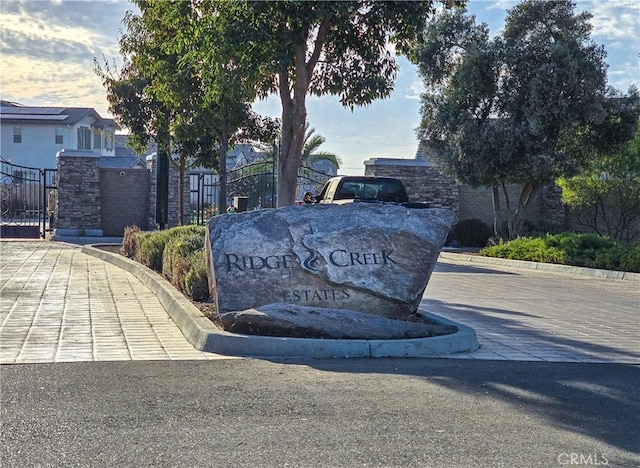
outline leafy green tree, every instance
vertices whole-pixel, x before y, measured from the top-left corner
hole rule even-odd
[[[591,164],[588,169],[573,177],[561,178],[558,182],[563,192],[563,201],[573,209],[577,216],[577,222],[592,229],[600,235],[605,235],[624,242],[631,242],[640,238],[640,128],[636,133],[635,138],[620,151],[598,159]]]
[[[171,123],[180,110],[165,99],[158,85],[161,81],[165,89],[178,85],[182,89],[191,88],[190,84],[180,82],[175,72],[177,65],[177,56],[162,52],[162,43],[169,38],[168,31],[161,29],[155,32],[148,28],[141,18],[128,11],[124,21],[128,31],[120,38],[120,50],[125,62],[119,73],[114,67],[110,67],[107,62],[102,66],[95,61],[95,71],[101,77],[108,92],[107,96],[111,111],[122,126],[130,130],[130,144],[137,153],[141,154],[147,150],[149,144],[152,140],[158,144],[157,159],[159,167],[172,152]],[[184,179],[181,172],[180,204],[180,220],[184,219],[182,196]],[[181,167],[185,166],[185,161],[180,159],[177,164]],[[157,216],[162,228],[164,220]],[[160,191],[164,185],[161,181],[158,185]]]
[[[192,0],[193,7],[198,11],[198,22],[183,24],[190,37],[205,37],[212,32],[219,41],[216,46],[233,56],[234,69],[248,71],[250,76],[259,76],[256,88],[261,98],[273,92],[278,94],[282,105],[282,136],[278,161],[278,207],[294,204],[297,178],[302,156],[307,115],[306,100],[308,95],[338,95],[342,104],[349,107],[368,105],[376,99],[387,97],[392,89],[398,66],[386,46],[394,44],[398,52],[405,53],[424,25],[425,20],[434,10],[434,1],[391,2],[383,1],[329,1],[315,2],[293,1],[269,2],[198,2]],[[446,5],[466,3],[462,1],[445,0]],[[205,57],[208,51],[199,51],[200,58]]]
[[[590,13],[574,14],[574,3],[567,1],[526,0],[509,10],[502,34],[490,40],[487,24],[476,25],[474,17],[462,11],[444,11],[428,24],[412,56],[427,87],[422,99],[422,119],[417,133],[423,145],[443,171],[472,186],[487,186],[493,189],[496,235],[515,238],[522,227],[528,207],[542,183],[552,181],[560,175],[573,173],[598,152],[595,135],[603,136],[610,147],[630,138],[620,114],[615,114],[616,107],[608,109],[605,50],[590,39]],[[513,183],[522,188],[516,204],[511,202],[507,189]],[[508,234],[501,231],[503,210],[507,213]],[[500,190],[504,195],[506,210],[500,206]],[[601,133],[606,126],[620,131]]]
[[[214,48],[204,68],[195,68],[189,60],[197,49],[212,51],[212,45],[219,41],[214,29],[206,37],[186,35],[184,28],[198,21],[198,12],[190,2],[156,2],[145,0],[134,0],[142,14],[128,13],[125,19],[126,32],[120,40],[120,50],[126,62],[120,76],[115,76],[106,69],[97,68],[108,90],[111,109],[122,124],[131,130],[135,148],[145,148],[150,139],[155,139],[163,153],[178,155],[174,162],[180,169],[180,198],[183,194],[185,171],[189,165],[196,164],[217,169],[220,179],[220,199],[224,205],[219,208],[222,213],[226,208],[226,152],[235,142],[253,138],[270,138],[276,127],[276,120],[262,118],[253,112],[250,104],[256,96],[255,86],[232,65],[230,55],[220,48]]]
[[[253,140],[272,140],[279,126],[278,120],[261,117],[252,110],[250,103],[255,100],[257,94],[256,83],[259,77],[260,68],[237,53],[237,43],[243,40],[241,33],[237,28],[245,17],[243,4],[233,1],[201,2],[194,0],[177,2],[152,2],[154,7],[175,29],[171,39],[163,45],[166,49],[176,53],[179,57],[180,72],[194,78],[199,82],[198,93],[189,95],[187,101],[195,111],[197,120],[202,126],[202,135],[208,140],[214,139],[212,164],[200,156],[197,163],[216,169],[220,182],[219,200],[225,205],[220,207],[220,212],[224,213],[228,205],[227,194],[227,170],[226,163],[228,150],[237,143]],[[226,13],[222,15],[215,14],[207,17],[210,7]],[[198,27],[204,28],[202,33],[195,33]],[[193,126],[194,122],[190,121],[188,125]],[[232,28],[226,27],[230,23]]]

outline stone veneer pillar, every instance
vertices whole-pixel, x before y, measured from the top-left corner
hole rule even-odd
[[[54,231],[54,236],[74,236],[99,237],[103,235],[101,227],[100,178],[99,165],[99,155],[87,150],[72,150],[64,149],[56,153],[57,169],[56,227]]]
[[[400,179],[406,187],[410,201],[421,202],[427,202],[431,208],[445,208],[451,210],[458,216],[459,212],[459,188],[454,178],[441,174],[431,162],[413,159],[377,158],[373,158],[364,162],[366,176],[390,177]]]

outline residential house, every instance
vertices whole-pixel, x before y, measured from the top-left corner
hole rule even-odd
[[[237,144],[227,152],[227,170],[231,170],[239,168],[255,162],[268,156],[263,151],[250,144]]]
[[[42,168],[56,168],[56,153],[63,149],[84,150],[91,151],[102,157],[111,157],[116,156],[114,136],[117,125],[113,119],[102,118],[93,108],[55,107],[32,107],[2,100],[0,108],[0,157],[17,165]]]

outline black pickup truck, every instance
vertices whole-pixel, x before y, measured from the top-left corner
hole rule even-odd
[[[427,208],[429,204],[421,202],[409,202],[407,192],[402,182],[398,179],[382,177],[360,176],[339,176],[331,178],[327,181],[318,195],[314,197],[316,203],[327,204],[341,204],[357,202],[383,202],[399,204],[411,208]]]

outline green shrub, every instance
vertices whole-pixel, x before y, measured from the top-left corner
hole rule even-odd
[[[613,270],[620,268],[622,258],[626,255],[628,248],[622,245],[618,245],[614,247],[596,252],[594,252],[593,259],[583,260],[583,262],[587,267],[600,269]]]
[[[165,248],[168,242],[175,238],[187,236],[191,234],[201,235],[204,243],[206,228],[201,226],[188,225],[190,226],[180,226],[165,230],[148,232],[145,232],[136,237],[137,249],[133,258],[137,261],[154,270],[159,272],[163,272],[163,260]]]
[[[596,234],[586,234],[562,233],[555,235],[545,237],[548,246],[557,248],[565,252],[567,257],[567,263],[577,266],[593,267],[596,257],[604,251],[615,248],[619,243],[610,238],[600,236]]]
[[[156,271],[161,272],[162,270],[162,261],[164,249],[168,236],[165,231],[146,232],[138,238],[138,249],[136,253],[135,260]]]
[[[183,236],[191,234],[198,234],[204,236],[207,229],[203,226],[197,225],[185,225],[183,226],[179,226],[171,228],[161,232],[166,232],[169,237],[176,237]]]
[[[456,223],[450,231],[446,244],[455,247],[483,247],[487,245],[489,239],[493,233],[487,224],[478,219],[464,219]]]
[[[544,238],[537,238],[521,237],[512,241],[506,242],[502,242],[496,245],[484,248],[480,252],[481,255],[511,259],[540,262],[562,264],[566,263],[566,255],[560,249],[553,247],[549,247],[546,243]]]
[[[620,262],[620,269],[624,271],[640,273],[640,243],[638,243],[633,246],[627,249],[627,252],[621,257]]]
[[[204,249],[194,252],[186,259],[190,267],[190,268],[183,277],[182,290],[195,301],[203,301],[210,297],[205,255]]]
[[[175,285],[179,287],[188,267],[183,264],[187,261],[187,257],[193,253],[204,249],[204,233],[195,233],[190,231],[186,231],[169,239],[164,249],[162,265],[162,273]]]
[[[203,301],[210,297],[204,249],[206,230],[204,226],[189,225],[176,227],[161,231],[143,232],[136,226],[126,227],[121,250],[123,254],[164,275],[174,286],[188,296],[198,301]]]
[[[121,254],[129,258],[135,258],[138,247],[139,238],[142,232],[138,226],[134,225],[125,227],[124,231],[124,235],[123,242],[121,248]]]
[[[481,255],[513,259],[562,264],[612,270],[635,272],[640,272],[640,243],[629,247],[610,238],[591,234],[562,233],[535,238],[527,237],[521,237],[509,242],[504,242],[494,246],[484,248],[480,251]]]

